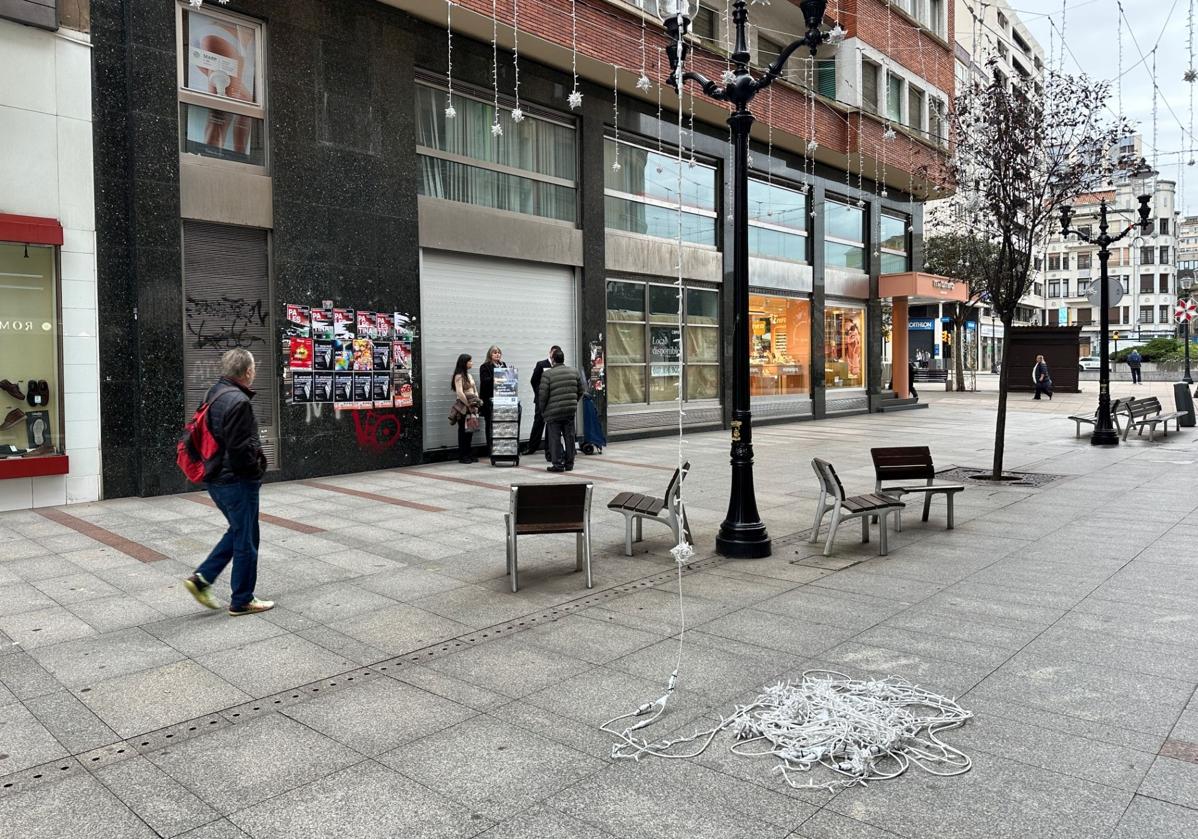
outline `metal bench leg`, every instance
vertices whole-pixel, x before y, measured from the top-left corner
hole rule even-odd
[[[512,565],[514,541],[514,535],[512,531],[511,520],[511,513],[504,515],[505,522],[506,544],[506,572],[511,575],[512,569]]]
[[[826,502],[826,492],[821,492],[818,502],[814,520],[809,540],[809,542],[814,543],[818,541],[818,536],[822,523],[822,521],[829,508]]]
[[[946,493],[947,513],[947,529],[950,530],[954,529],[954,499],[955,493],[949,492]]]
[[[583,532],[576,533],[576,571],[583,571],[584,547],[584,541]]]
[[[931,502],[933,493],[927,492],[925,494],[925,498],[923,508],[922,521],[926,523],[929,519]]]
[[[593,587],[591,556],[591,544],[590,533],[588,524],[583,532],[579,537],[582,543],[583,553],[582,562],[585,570],[586,580],[586,587],[589,589]]]
[[[862,531],[862,544],[866,544],[870,542],[869,527],[871,516],[866,515],[861,517]]]
[[[639,516],[634,517],[635,525],[635,532],[633,542],[639,542],[643,541],[643,518]]]
[[[839,506],[833,510],[832,519],[829,527],[829,531],[823,554],[825,556],[830,556],[835,539],[836,533],[841,521],[841,512]]]
[[[625,554],[629,557],[633,556],[633,533],[634,529],[633,516],[625,512],[626,525],[625,542]]]
[[[518,546],[517,537],[513,534],[510,541],[510,557],[509,570],[511,581],[512,593],[518,592]]]
[[[882,523],[879,532],[879,556],[888,556],[887,525],[886,519],[890,513],[889,511],[880,515],[880,519]]]

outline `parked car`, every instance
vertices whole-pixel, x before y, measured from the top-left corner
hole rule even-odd
[[[1098,356],[1088,356],[1079,358],[1079,371],[1096,371],[1100,369],[1101,361]]]

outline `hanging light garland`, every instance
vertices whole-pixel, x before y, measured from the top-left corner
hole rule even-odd
[[[456,115],[456,110],[453,105],[453,43],[452,14],[453,0],[446,0],[447,16],[447,82],[446,105],[444,112],[446,119],[454,119]]]
[[[622,168],[620,161],[619,126],[619,107],[618,98],[619,94],[618,81],[619,67],[613,64],[613,135],[615,142],[615,157],[610,169],[618,173]]]
[[[637,89],[643,92],[648,92],[652,84],[651,80],[648,76],[646,70],[646,21],[645,16],[642,12],[641,19],[640,52],[641,53],[640,74],[635,85]]]
[[[524,116],[520,103],[519,43],[518,14],[518,0],[513,0],[512,26],[513,30],[513,53],[514,87],[515,105],[511,112],[512,121],[517,124],[523,122]]]
[[[498,20],[497,7],[497,0],[492,0],[492,34],[491,43],[493,55],[493,62],[491,71],[493,86],[493,113],[494,119],[491,129],[491,134],[496,137],[503,136],[503,129],[500,121],[498,70],[497,33]]]
[[[573,82],[572,91],[567,97],[567,102],[571,110],[576,110],[582,106],[582,94],[579,89],[579,79],[577,69],[577,0],[571,0],[570,12],[571,22],[571,69]]]

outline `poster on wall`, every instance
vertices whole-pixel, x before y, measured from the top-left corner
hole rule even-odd
[[[314,362],[314,343],[311,337],[291,337],[289,341],[289,366],[292,371],[312,371]]]
[[[410,373],[405,370],[393,370],[392,375],[392,388],[393,406],[397,408],[409,408],[413,406],[413,390]]]
[[[316,371],[330,371],[334,369],[333,354],[334,356],[334,345],[333,341],[327,340],[313,340],[313,360],[312,369]]]
[[[405,342],[411,344],[414,338],[414,331],[412,320],[408,315],[398,312],[393,313],[394,335],[395,340]]]
[[[241,22],[222,16],[211,15],[197,9],[188,9],[184,11],[188,41],[185,74],[185,88],[207,95],[246,105],[260,105],[257,81],[260,26],[249,22]],[[251,152],[254,118],[218,109],[189,105],[187,109],[187,141],[247,158]]]
[[[334,371],[347,371],[352,370],[353,360],[353,347],[354,339],[351,338],[347,339],[337,339],[332,342]]]
[[[286,318],[285,335],[289,337],[311,337],[311,315],[309,306],[294,304],[286,304]]]
[[[334,331],[332,336],[339,340],[350,339],[355,337],[354,333],[355,327],[355,315],[354,310],[342,308],[334,308],[332,314]]]
[[[309,373],[293,373],[292,392],[292,401],[295,403],[306,403],[314,401],[313,396],[313,374]]]
[[[352,369],[356,372],[366,372],[374,370],[374,364],[373,341],[365,338],[356,338],[352,343],[353,360],[352,365]]]
[[[395,341],[392,345],[393,363],[395,369],[411,369],[412,351],[411,344],[399,341]]]
[[[312,309],[310,315],[312,337],[317,340],[331,340],[334,336],[333,312],[329,310],[319,309]]]
[[[654,377],[677,377],[681,370],[680,330],[676,327],[652,327],[650,335],[651,344],[650,349],[650,374]]]
[[[389,342],[380,342],[376,341],[373,345],[373,370],[377,372],[380,371],[389,371],[391,368],[391,356],[392,344]]]
[[[606,389],[605,361],[601,334],[598,340],[591,341],[589,345],[590,367],[589,385],[592,395],[596,397],[605,395]]]
[[[373,339],[375,337],[376,327],[375,313],[370,311],[366,311],[358,310],[356,316],[356,337]]]
[[[353,373],[352,408],[361,409],[368,409],[373,408],[373,373]]]
[[[392,339],[394,330],[393,323],[393,316],[380,312],[376,314],[374,339],[384,341],[389,341]]]
[[[372,395],[374,408],[388,408],[393,406],[392,401],[392,384],[390,371],[372,373],[373,389]]]
[[[352,402],[353,394],[353,374],[349,372],[338,372],[334,374],[334,402],[339,405],[346,405]]]
[[[312,402],[327,403],[333,401],[333,373],[318,373],[313,373]]]

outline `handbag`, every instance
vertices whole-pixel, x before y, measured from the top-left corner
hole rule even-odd
[[[476,432],[479,428],[480,422],[478,414],[471,413],[467,415],[464,421],[465,423],[465,429],[470,432]]]

